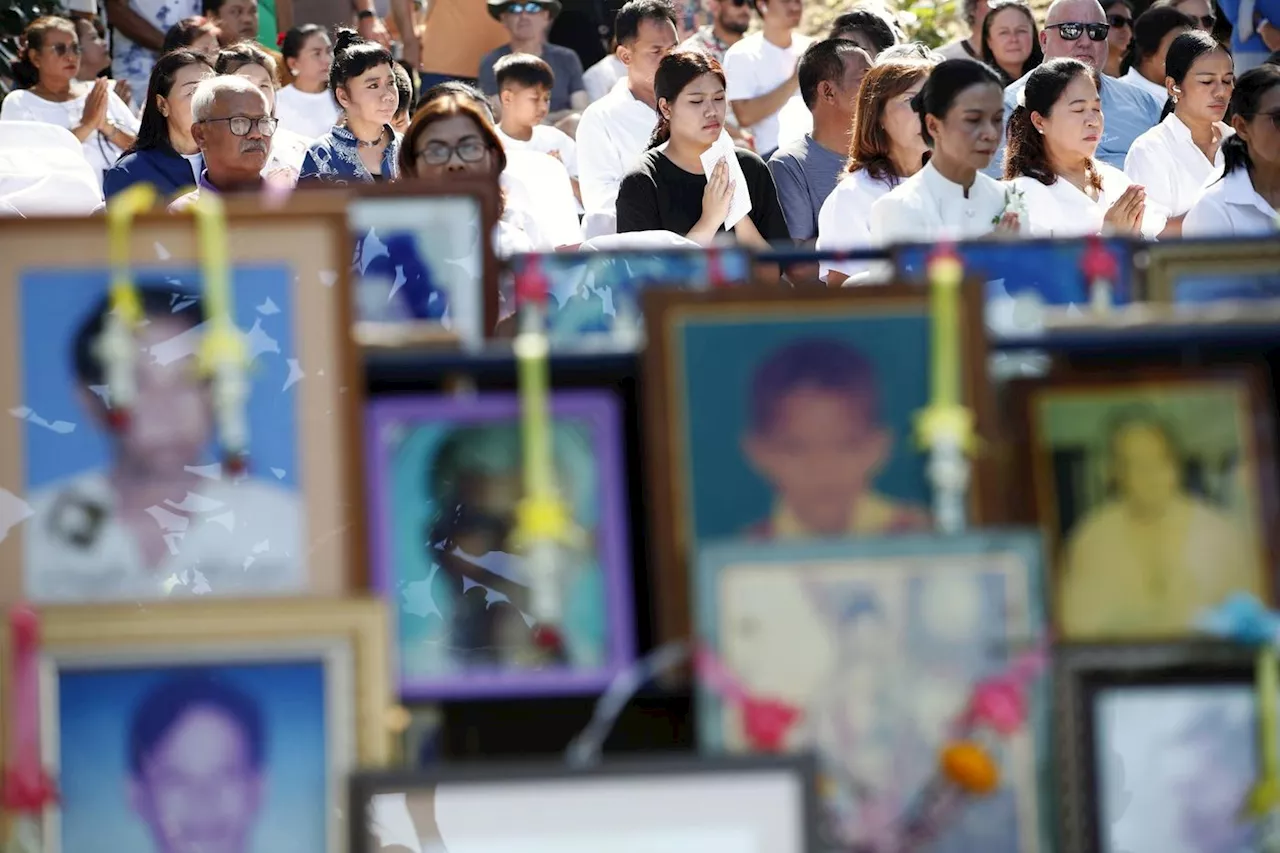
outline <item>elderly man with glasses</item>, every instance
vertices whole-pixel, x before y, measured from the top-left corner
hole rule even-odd
[[[277,126],[266,97],[257,85],[239,76],[223,75],[205,79],[197,87],[192,97],[192,136],[202,155],[203,165],[196,190],[178,198],[169,207],[170,212],[183,210],[195,202],[201,192],[228,193],[260,190],[265,184],[262,172],[269,158],[272,138]]]
[[[1136,138],[1159,123],[1162,104],[1157,104],[1150,95],[1134,86],[1102,73],[1107,61],[1110,26],[1100,4],[1095,0],[1054,0],[1047,13],[1045,25],[1039,36],[1045,60],[1073,57],[1098,71],[1104,125],[1102,136],[1095,157],[1118,169],[1123,169],[1125,158],[1131,145]],[[1006,124],[1026,83],[1026,75],[1005,88],[1004,109]],[[993,158],[987,173],[996,178],[1003,178],[1004,142],[1003,133],[1001,148]]]

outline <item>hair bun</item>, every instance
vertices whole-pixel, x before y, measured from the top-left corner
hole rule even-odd
[[[333,49],[335,53],[345,50],[353,46],[364,43],[365,40],[359,35],[357,31],[347,27],[342,27],[337,29],[334,39]]]

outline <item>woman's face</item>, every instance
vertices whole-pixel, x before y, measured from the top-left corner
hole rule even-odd
[[[1233,126],[1241,137],[1247,144],[1251,160],[1256,165],[1265,166],[1273,169],[1280,168],[1280,86],[1274,86],[1260,98],[1258,108],[1254,116],[1248,117],[1236,116],[1233,120]]]
[[[922,154],[927,147],[922,136],[919,116],[912,108],[910,103],[923,87],[925,81],[923,77],[909,88],[906,92],[891,98],[885,103],[880,124],[887,135],[892,150],[907,153],[918,152]]]
[[[323,33],[316,33],[305,40],[296,59],[288,60],[292,76],[296,82],[301,83],[309,88],[323,86],[327,78],[333,58],[332,47],[329,37]]]
[[[255,64],[243,65],[235,71],[235,75],[244,78],[258,87],[263,93],[267,100],[270,112],[274,115],[275,105],[275,88],[276,82],[264,67]]]
[[[1119,61],[1127,51],[1132,38],[1133,13],[1124,5],[1119,3],[1106,8],[1107,19],[1110,26],[1108,37],[1108,59]]]
[[[79,41],[74,32],[60,27],[45,30],[41,39],[42,43],[39,50],[29,50],[28,57],[38,72],[40,83],[47,85],[63,85],[75,78],[79,70],[81,59]]]
[[[86,78],[95,76],[110,65],[111,60],[106,41],[99,34],[96,27],[88,20],[82,18],[76,20],[76,30],[81,48],[81,57],[80,72],[86,74]]]
[[[1103,118],[1099,94],[1091,75],[1079,74],[1068,84],[1052,107],[1048,116],[1032,113],[1032,122],[1043,135],[1047,150],[1055,161],[1061,163],[1076,163],[1092,158],[1101,138],[1103,130]]]
[[[998,147],[1003,127],[1003,91],[997,84],[984,82],[970,86],[957,94],[943,120],[931,115],[926,117],[934,144],[935,155],[940,156],[966,167],[980,170],[986,168]]]
[[[1009,73],[1017,72],[1015,76],[1021,76],[1021,69],[1032,54],[1032,22],[1019,8],[1010,7],[999,10],[989,18],[989,46],[998,64]]]
[[[1120,499],[1141,515],[1148,516],[1161,513],[1179,492],[1179,479],[1177,462],[1163,433],[1153,426],[1137,423],[1126,427],[1115,436],[1113,446],[1114,476]]]
[[[162,114],[166,116],[170,137],[189,137],[193,120],[191,108],[192,98],[195,90],[200,82],[215,75],[213,70],[207,66],[202,64],[183,66],[175,73],[170,91],[168,96],[157,96],[157,104]]]
[[[432,122],[418,137],[414,144],[414,161],[416,169],[416,177],[433,178],[460,175],[492,175],[497,162],[486,138],[473,118],[466,115],[455,115]]]
[[[394,72],[389,64],[381,64],[369,69],[362,74],[347,81],[336,94],[340,104],[346,112],[349,118],[373,125],[382,126],[390,123],[398,106],[399,97]]]
[[[1226,113],[1233,90],[1235,80],[1232,59],[1225,51],[1215,50],[1196,59],[1179,85],[1175,84],[1179,91],[1173,93],[1177,100],[1177,111],[1180,117],[1197,121],[1221,122]]]
[[[660,107],[669,118],[672,137],[684,142],[709,146],[718,139],[724,125],[726,113],[725,86],[714,74],[707,73],[695,79],[685,86],[672,103],[664,100]]]
[[[207,58],[212,62],[216,57],[220,47],[217,34],[216,32],[206,30],[201,32],[199,36],[195,39],[189,47],[189,49]]]

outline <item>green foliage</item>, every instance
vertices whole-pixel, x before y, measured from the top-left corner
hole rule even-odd
[[[910,40],[921,42],[930,47],[940,47],[960,34],[960,3],[956,0],[910,0],[899,7],[897,17],[900,24]]]

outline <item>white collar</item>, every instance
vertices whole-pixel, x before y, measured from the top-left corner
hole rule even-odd
[[[1256,190],[1246,168],[1240,167],[1226,175],[1223,179],[1223,200],[1227,203],[1247,207],[1252,207],[1269,217],[1275,218],[1277,213]]]
[[[922,182],[926,185],[930,193],[941,199],[950,200],[966,200],[965,190],[962,186],[945,177],[935,168],[931,158],[920,173]],[[980,171],[976,173],[974,183],[970,186],[967,198],[971,200],[979,190],[979,185],[986,176]]]

